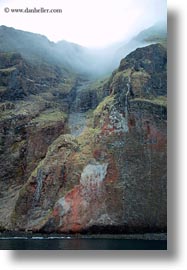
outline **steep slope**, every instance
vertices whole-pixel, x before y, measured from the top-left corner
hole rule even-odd
[[[49,41],[46,37],[41,35],[23,31],[19,30],[9,27],[4,26],[0,26],[0,42],[1,46],[0,51],[3,52],[15,52],[19,53],[27,60],[28,60],[33,63],[49,62],[54,64],[54,62],[55,62],[59,63],[58,59],[54,54],[54,48],[55,44],[54,43]]]
[[[165,48],[159,44],[155,45],[151,45],[140,49],[140,48],[129,54],[126,58],[121,60],[120,66],[113,74],[109,81],[109,84],[106,86],[110,92],[117,93],[121,96],[121,88],[123,88],[125,92],[129,86],[129,92],[128,94],[134,97],[149,97],[149,98],[157,96],[166,96],[167,92],[166,77],[167,79],[167,53]]]
[[[38,35],[5,27],[0,27],[0,120],[0,187],[1,191],[0,202],[0,228],[9,227],[12,213],[20,191],[42,159],[46,156],[48,147],[61,135],[69,132],[68,121],[69,112],[73,110],[83,112],[98,105],[97,97],[92,103],[93,94],[96,98],[96,92],[83,91],[89,86],[89,79],[74,73],[65,61],[68,56],[60,58],[58,53],[55,52],[53,43],[49,42],[45,37]],[[77,46],[73,44],[72,51]],[[71,49],[69,44],[67,50]]]
[[[133,38],[127,43],[122,44],[115,53],[114,58],[115,63],[119,63],[120,60],[126,56],[131,52],[138,48],[144,47],[149,45],[152,44],[159,43],[166,47],[167,45],[167,27],[166,23],[162,22],[159,22],[154,25],[142,31]]]
[[[61,42],[56,44],[56,43],[50,41],[44,36],[37,34],[16,29],[9,27],[4,26],[0,26],[0,42],[1,46],[0,51],[3,52],[15,52],[21,54],[24,59],[35,65],[43,63],[52,65],[56,65],[60,66],[63,72],[73,71],[77,71],[78,67],[80,67],[80,62],[79,58],[81,58],[84,50],[84,48],[78,45],[67,42]]]
[[[67,132],[67,118],[68,106],[64,100],[74,86],[76,79],[73,75],[63,71],[60,67],[43,63],[39,64],[37,63],[33,64],[25,59],[18,53],[8,52],[4,52],[0,54],[0,165],[1,169],[0,174],[0,187],[1,191],[0,202],[0,225],[2,220],[4,225],[10,223],[11,210],[14,208],[18,193],[29,176],[40,160],[45,156],[48,147],[59,135]]]
[[[165,22],[158,22],[158,23],[149,28],[144,30],[141,32],[134,38],[135,40],[150,43],[148,42],[155,43],[161,43],[162,45],[166,45],[167,41],[167,23]]]
[[[64,71],[59,66],[42,63],[38,64],[39,63],[32,64],[23,58],[22,54],[10,52],[2,52],[0,55],[0,85],[1,89],[0,94],[0,101],[10,100],[19,100],[27,97],[32,94],[35,95],[39,94],[43,92],[49,92],[55,89],[55,88],[59,88],[59,92],[64,87],[66,78],[72,76],[71,74]]]
[[[135,51],[122,60],[119,67],[105,84],[103,90],[107,96],[98,106],[88,120],[87,126],[79,136],[75,137],[69,134],[59,136],[49,147],[45,156],[30,175],[18,194],[14,206],[11,210],[11,217],[6,224],[6,228],[15,228],[19,230],[26,230],[48,232],[62,232],[66,233],[73,232],[121,233],[128,232],[157,232],[166,231],[167,225],[166,184],[166,123],[167,119],[166,96],[166,49],[159,44],[155,44]],[[162,77],[160,83],[156,82],[158,77]]]

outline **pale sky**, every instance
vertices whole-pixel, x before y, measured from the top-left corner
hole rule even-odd
[[[52,41],[65,40],[89,47],[103,47],[122,40],[128,39],[136,34],[143,29],[148,27],[158,21],[162,20],[166,20],[167,6],[167,0],[0,0],[0,25],[4,25],[31,32],[42,34],[46,36]],[[4,11],[5,6],[11,9],[39,8],[62,9],[62,13],[50,14],[13,13]]]

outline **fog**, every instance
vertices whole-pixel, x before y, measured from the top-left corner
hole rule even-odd
[[[52,41],[57,41],[64,40],[88,47],[105,47],[120,41],[127,41],[130,39],[142,30],[149,27],[157,22],[157,21],[166,20],[167,6],[167,0],[82,0],[27,0],[0,0],[0,24],[35,33],[39,33],[45,35]],[[62,9],[62,13],[16,13],[12,13],[11,9],[42,8],[49,9]],[[3,11],[6,6],[11,11],[7,13]]]
[[[163,28],[166,36],[166,29],[167,11],[166,0],[81,0],[31,0],[0,0],[0,25],[4,25],[29,32],[41,34],[35,35],[19,31],[19,32],[0,30],[3,31],[1,42],[1,50],[14,50],[19,52],[27,58],[35,59],[40,58],[53,63],[62,65],[78,73],[85,74],[94,77],[104,76],[112,72],[119,64],[121,59],[136,48],[148,45],[153,42],[145,42],[145,38],[151,35],[158,35],[162,34]],[[62,9],[62,13],[51,13],[47,14],[39,13],[31,13],[11,12],[11,9],[42,8]],[[142,31],[154,25],[161,20],[163,24],[155,29],[144,32],[144,36],[137,38],[137,35]],[[9,8],[9,12],[4,11],[5,7]]]
[[[167,25],[165,21],[161,21],[139,32],[139,33],[128,40],[124,40],[113,44],[104,48],[89,48],[78,46],[75,44],[68,43],[64,41],[57,43],[58,51],[59,55],[63,55],[63,59],[66,59],[67,62],[72,62],[75,69],[80,72],[93,76],[97,77],[107,75],[111,73],[115,69],[119,66],[121,59],[127,55],[134,50],[141,47],[147,46],[160,40],[161,42],[167,40]]]
[[[22,56],[36,64],[40,61],[42,63],[46,63],[61,66],[67,70],[83,75],[87,75],[91,78],[96,78],[108,75],[119,66],[121,59],[134,50],[139,47],[143,47],[155,42],[154,39],[159,40],[166,39],[167,31],[166,24],[162,22],[155,25],[141,32],[128,41],[125,40],[111,45],[107,47],[94,49],[85,47],[65,41],[61,41],[56,43],[48,40],[45,36],[19,30],[5,26],[0,26],[0,45],[1,43],[0,51],[12,51],[21,53]]]

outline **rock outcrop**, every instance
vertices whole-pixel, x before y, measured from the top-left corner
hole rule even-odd
[[[69,134],[65,126],[65,115],[59,111],[60,122],[56,114],[50,126],[44,119],[57,111],[44,113],[26,120],[21,136],[18,146],[14,146],[15,142],[11,142],[7,149],[13,149],[22,154],[21,159],[27,164],[25,173],[19,179],[23,179],[14,195],[8,215],[5,220],[1,220],[1,226],[11,229],[30,231],[72,233],[104,233],[149,232],[159,232],[166,231],[167,225],[167,196],[166,163],[167,137],[166,130],[167,118],[166,95],[166,49],[160,45],[156,44],[145,48],[138,49],[122,60],[120,66],[104,84],[102,91],[106,97],[89,116],[87,125],[79,135],[75,137]],[[19,167],[20,161],[16,158],[17,165],[15,169]],[[4,203],[0,210],[5,214]],[[35,148],[37,137],[39,141]],[[22,153],[21,148],[25,149]]]
[[[66,107],[60,99],[60,103],[54,95],[57,86],[61,85],[61,89],[66,88],[64,83],[63,87],[61,84],[64,79],[60,77],[60,69],[53,66],[45,65],[41,67],[35,67],[24,60],[20,54],[8,52],[6,53],[0,53],[0,165],[1,169],[0,174],[0,187],[1,191],[0,202],[1,206],[0,213],[0,224],[3,223],[3,227],[9,227],[10,223],[10,217],[14,207],[19,191],[28,179],[31,173],[42,159],[45,157],[48,147],[59,135],[67,132],[67,115]]]

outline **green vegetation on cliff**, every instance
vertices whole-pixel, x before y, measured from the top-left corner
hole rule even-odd
[[[146,102],[151,103],[153,104],[162,106],[167,107],[167,98],[164,96],[159,96],[155,98],[146,99],[142,98],[137,98],[133,99],[134,102],[138,101],[139,102]]]
[[[52,111],[50,110],[42,112],[39,116],[35,117],[30,123],[31,124],[36,124],[42,126],[47,126],[45,125],[49,126],[55,122],[60,121],[65,122],[66,119],[67,121],[67,114],[63,112],[58,110],[57,108],[54,112],[52,109]]]
[[[23,230],[70,233],[71,229],[75,233],[92,228],[99,230],[103,228],[119,228],[124,232],[131,230],[164,230],[166,226],[166,111],[167,100],[166,77],[167,56],[165,48],[158,43],[144,48],[139,48],[121,60],[119,68],[115,70],[109,78],[94,81],[84,75],[67,74],[62,66],[55,65],[50,54],[49,57],[51,62],[41,61],[38,67],[26,59],[28,51],[24,51],[24,57],[20,55],[0,54],[0,95],[2,102],[0,106],[1,115],[0,128],[0,144],[2,156],[0,163],[1,167],[0,176],[4,180],[0,182],[3,196],[0,200],[1,209],[0,222],[2,228],[15,228],[19,230]],[[70,115],[76,112],[87,114],[86,127],[84,123],[80,134],[69,134],[71,129],[67,126]],[[42,44],[47,42],[44,37],[37,36]],[[77,117],[72,121],[80,123],[80,118],[77,113]],[[46,59],[43,52],[39,55]],[[4,210],[8,206],[8,215]],[[26,33],[19,32],[20,36]],[[33,36],[27,33],[28,38]]]

